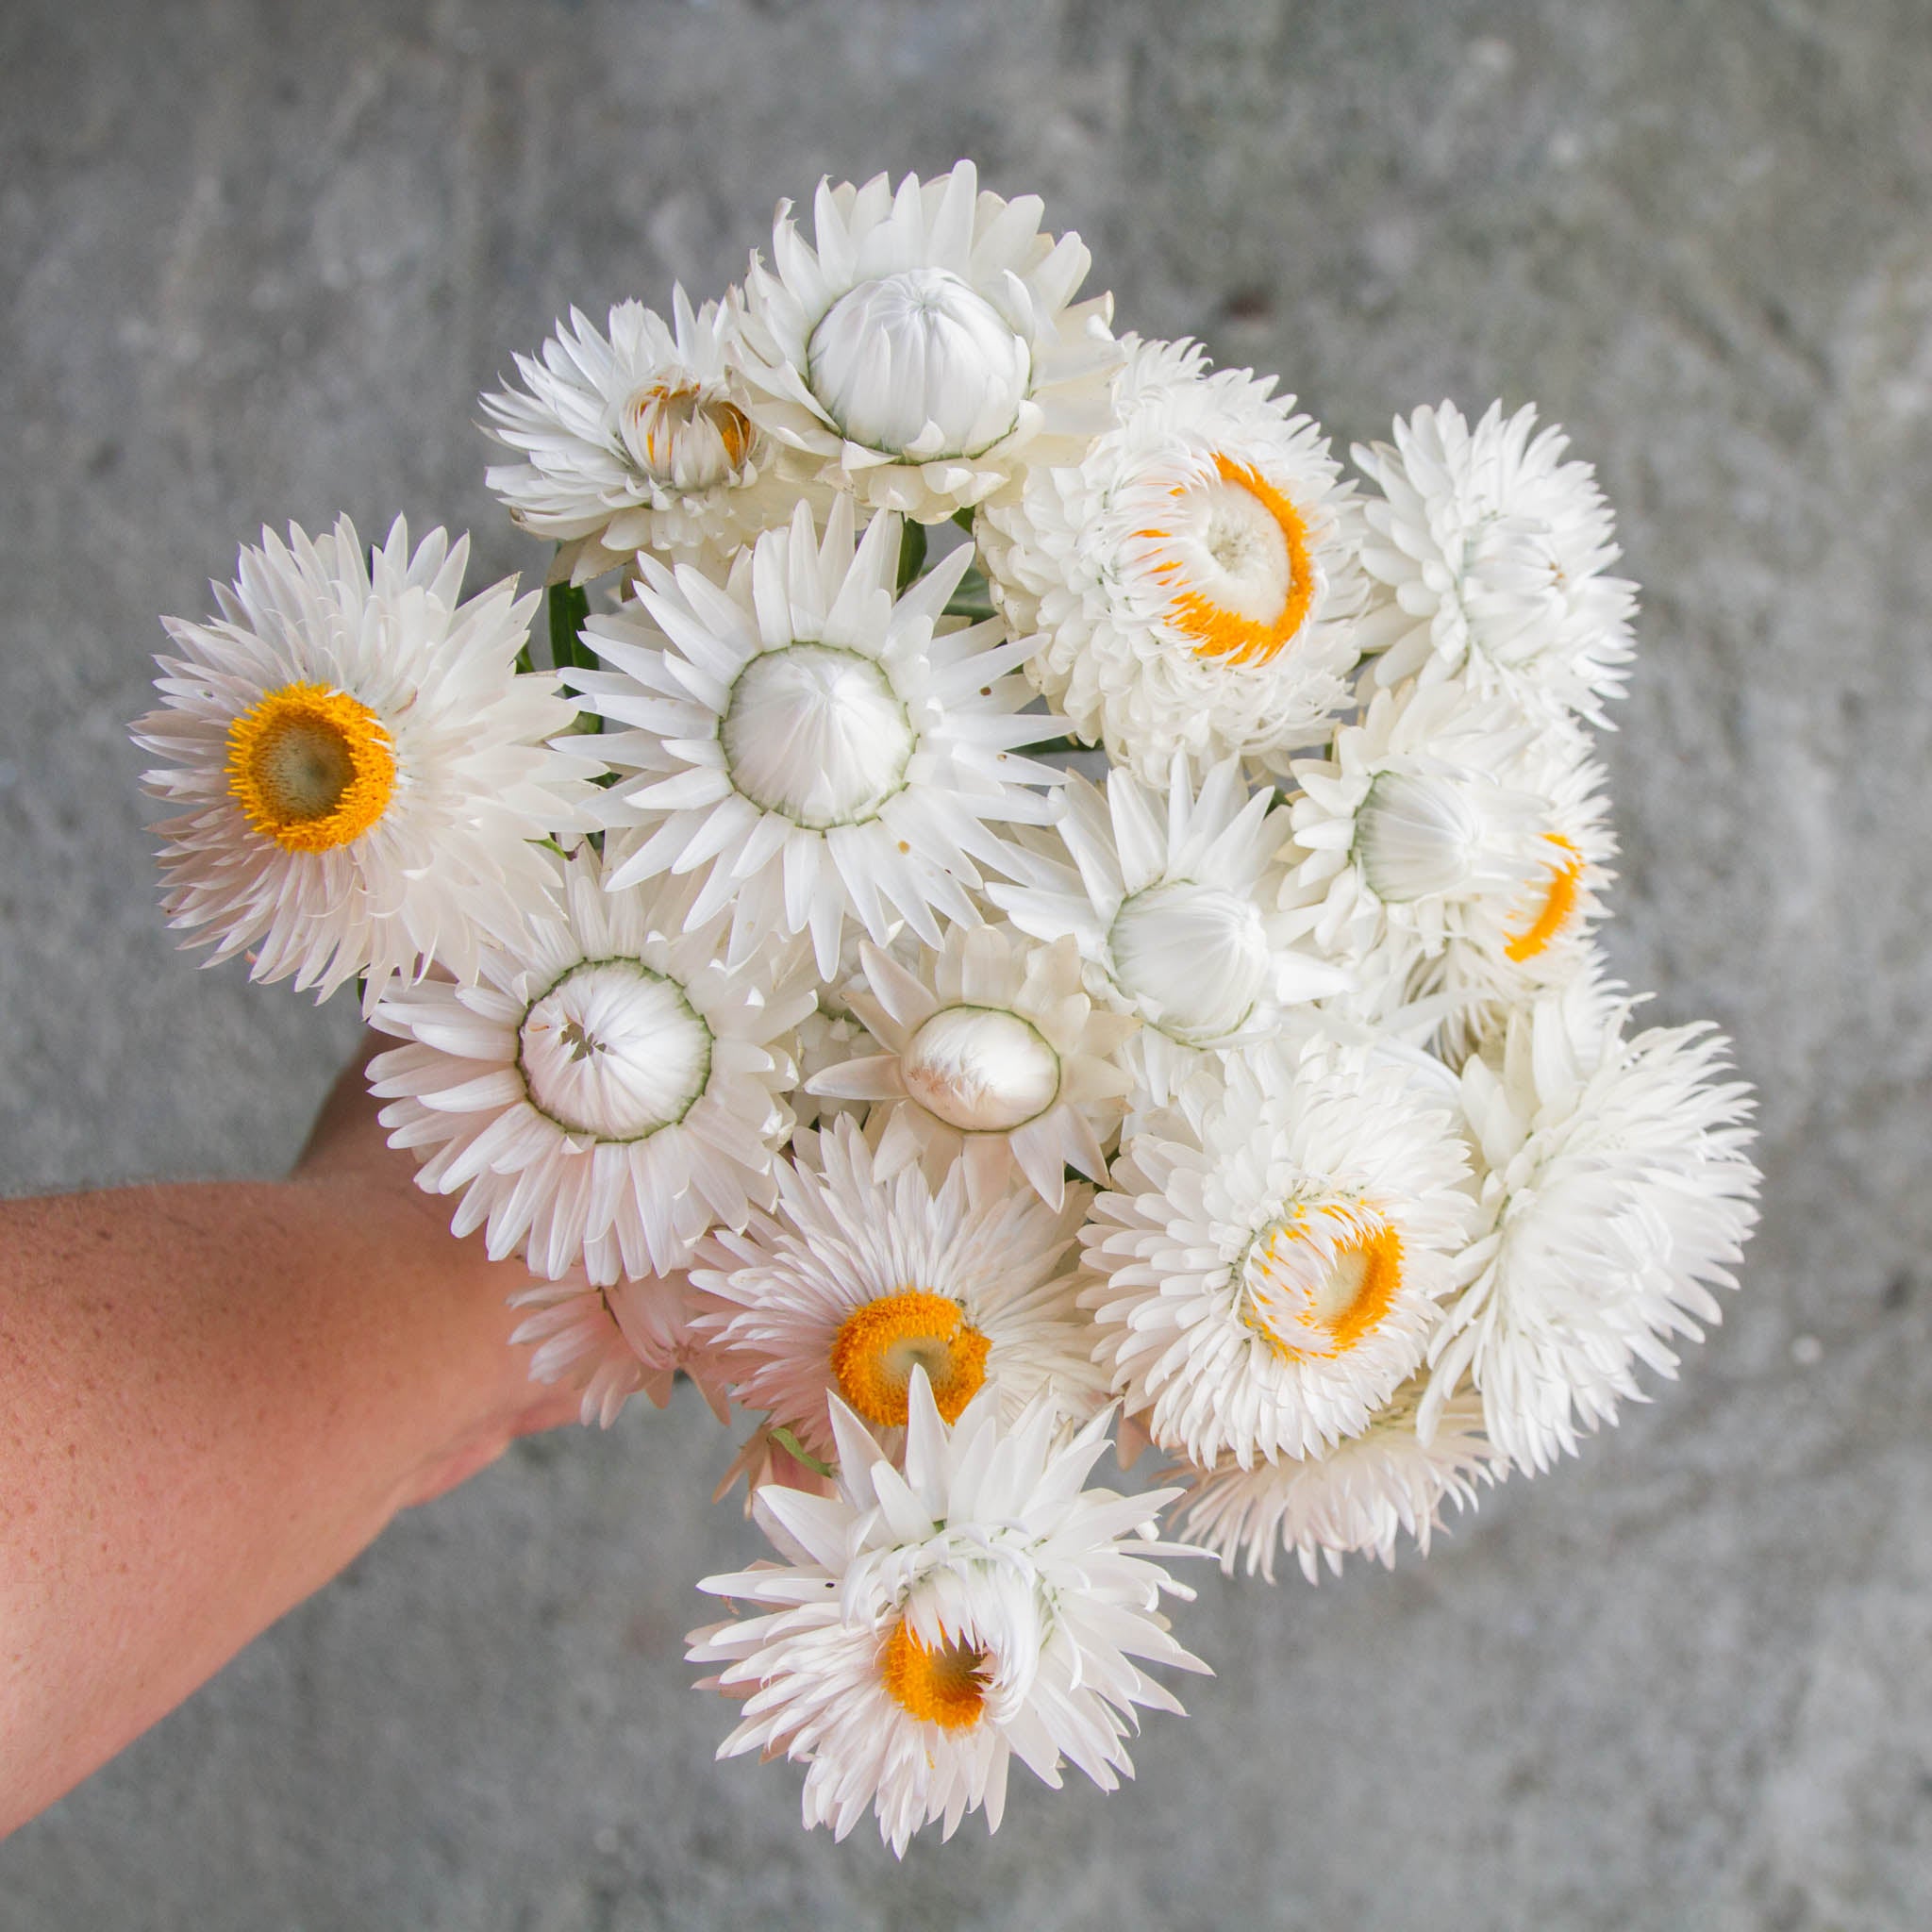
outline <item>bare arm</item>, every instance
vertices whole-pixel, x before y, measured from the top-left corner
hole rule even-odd
[[[154,1186],[0,1203],[0,1836],[32,1817],[184,1699],[249,1641],[365,1549],[398,1509],[438,1494],[494,1458],[514,1435],[569,1419],[576,1400],[531,1385],[504,1297],[528,1278],[519,1263],[491,1264],[446,1231],[447,1208],[413,1189],[411,1161],[384,1148],[358,1066],[343,1075],[295,1173],[287,1182]]]

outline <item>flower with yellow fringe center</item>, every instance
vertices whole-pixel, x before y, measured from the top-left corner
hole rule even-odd
[[[321,852],[347,844],[376,824],[388,807],[397,775],[391,738],[374,710],[346,693],[317,682],[295,682],[271,691],[229,726],[226,768],[230,791],[254,829],[290,851]]]
[[[1058,1789],[1069,1762],[1109,1790],[1133,1771],[1124,1747],[1140,1707],[1178,1712],[1180,1706],[1146,1667],[1206,1668],[1174,1641],[1159,1605],[1164,1594],[1191,1595],[1160,1567],[1175,1547],[1149,1539],[1173,1489],[1128,1497],[1084,1486],[1108,1441],[1106,1416],[1070,1432],[1057,1405],[1042,1397],[1003,1424],[991,1387],[948,1425],[923,1374],[913,1374],[902,1454],[890,1455],[847,1406],[833,1399],[837,1493],[823,1496],[771,1483],[756,1490],[752,1510],[785,1559],[703,1581],[702,1590],[731,1601],[734,1618],[693,1634],[689,1657],[716,1672],[700,1683],[743,1702],[720,1757],[754,1753],[804,1766],[804,1819],[843,1837],[870,1812],[896,1854],[928,1823],[949,1836],[967,1811],[983,1810],[990,1829],[1001,1824],[1012,1758]]]
[[[1091,1362],[1091,1327],[1077,1307],[1070,1252],[1091,1191],[1070,1185],[1058,1209],[1023,1189],[974,1199],[958,1161],[936,1187],[916,1163],[888,1175],[856,1120],[842,1116],[818,1133],[796,1135],[797,1158],[777,1166],[777,1214],[756,1216],[743,1233],[721,1232],[701,1247],[691,1279],[716,1311],[705,1319],[735,1370],[734,1399],[794,1433],[809,1454],[824,1457],[833,1448],[828,1406],[843,1401],[875,1429],[906,1426],[909,1384],[922,1374],[948,1423],[985,1387],[1008,1415],[1044,1391],[1070,1418],[1091,1416],[1103,1401],[1103,1380]]]
[[[1228,1051],[1224,1091],[1189,1082],[1153,1130],[1130,1136],[1081,1236],[1090,1274],[1079,1299],[1096,1317],[1096,1356],[1154,1442],[1202,1470],[1313,1455],[1361,1429],[1423,1360],[1474,1211],[1464,1190],[1468,1158],[1441,1089],[1398,1061],[1361,1048],[1269,1043]]]
[[[1132,341],[1115,395],[1114,423],[1076,465],[1033,468],[1018,493],[989,503],[974,523],[992,593],[1014,636],[1039,640],[1026,673],[1086,737],[1148,785],[1164,786],[1176,749],[1204,763],[1235,754],[1280,771],[1290,752],[1324,737],[1331,718],[1349,703],[1345,677],[1359,657],[1357,628],[1368,592],[1354,502],[1319,428],[1248,371],[1211,372],[1198,345]]]

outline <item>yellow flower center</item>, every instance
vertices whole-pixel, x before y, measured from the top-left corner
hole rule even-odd
[[[709,487],[743,467],[756,433],[747,415],[734,404],[693,384],[658,381],[641,388],[626,400],[622,409],[621,431],[625,446],[643,468],[660,480],[690,488]]]
[[[1241,1318],[1285,1359],[1332,1359],[1347,1353],[1382,1323],[1402,1287],[1401,1235],[1370,1208],[1352,1206],[1310,1208],[1299,1207],[1256,1238],[1242,1264]],[[1324,1250],[1311,1239],[1317,1222],[1326,1220],[1341,1235]]]
[[[229,725],[226,768],[230,791],[253,829],[291,851],[317,853],[346,845],[373,826],[387,808],[395,782],[396,761],[390,735],[374,711],[348,694],[319,683],[302,682],[272,690]]]
[[[1544,835],[1560,856],[1548,862],[1548,882],[1524,926],[1506,934],[1505,956],[1514,963],[1523,963],[1541,955],[1565,928],[1575,914],[1585,860],[1574,845],[1560,834]]]
[[[939,1413],[951,1424],[984,1383],[990,1339],[967,1324],[959,1305],[948,1297],[922,1290],[909,1289],[866,1302],[844,1319],[833,1342],[829,1363],[839,1393],[862,1418],[878,1426],[902,1426],[908,1421],[908,1383],[915,1366],[925,1370]]]
[[[983,1712],[985,1652],[958,1640],[936,1649],[925,1648],[902,1619],[886,1640],[880,1658],[881,1674],[889,1694],[916,1720],[934,1723],[948,1730],[969,1729],[977,1724]]]
[[[1177,488],[1177,528],[1139,531],[1142,539],[1174,546],[1155,567],[1153,575],[1175,587],[1166,620],[1194,642],[1195,653],[1246,666],[1269,662],[1294,638],[1307,619],[1315,589],[1307,525],[1299,508],[1257,469],[1216,453],[1216,480]]]

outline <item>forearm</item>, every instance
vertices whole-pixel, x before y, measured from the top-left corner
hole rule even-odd
[[[370,1185],[353,1168],[286,1182],[145,1188],[0,1204],[0,1833],[33,1815],[186,1696],[255,1636],[367,1546],[397,1508],[488,1460],[514,1428],[503,1413],[520,1380],[504,1297],[522,1272],[491,1268],[448,1236],[430,1204]]]

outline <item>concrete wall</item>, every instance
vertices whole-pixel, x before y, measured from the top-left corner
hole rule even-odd
[[[159,610],[193,614],[263,521],[474,524],[482,575],[540,563],[485,495],[474,396],[564,308],[729,279],[782,192],[967,155],[1089,239],[1125,324],[1278,372],[1345,443],[1423,400],[1538,399],[1599,463],[1645,596],[1641,663],[1608,751],[1624,857],[1610,950],[1659,1018],[1718,1017],[1762,1091],[1766,1218],[1725,1328],[1581,1462],[1499,1493],[1428,1559],[1310,1589],[1208,1582],[1185,1634],[1222,1672],[1147,1732],[1124,1795],[1016,1790],[1006,1828],[890,1857],[798,1830],[795,1774],[710,1760],[724,1722],[678,1659],[697,1576],[750,1553],[743,1524],[702,1501],[725,1446],[694,1401],[540,1442],[410,1520],[90,1785],[0,1850],[0,1927],[1866,1927],[1922,1925],[1932,1885],[1932,1197],[1926,1183],[1932,435],[1932,16],[1922,0],[1425,0],[611,4],[15,0],[0,15],[0,1185],[20,1191],[142,1176],[276,1172],[291,1156],[355,1022],[177,956],[160,929],[125,722],[142,708]]]

